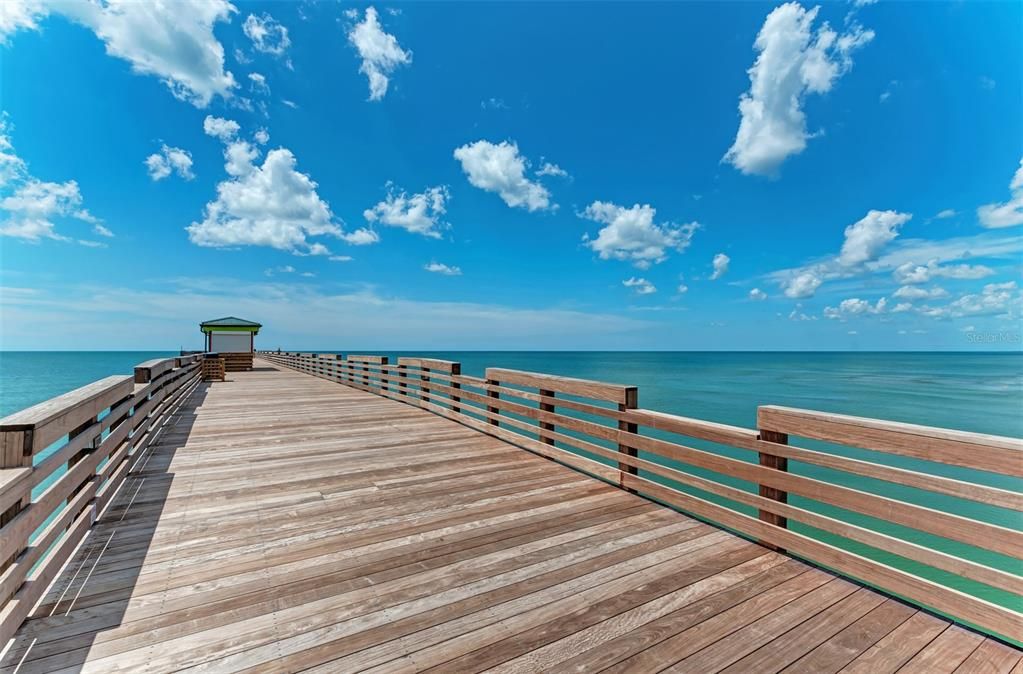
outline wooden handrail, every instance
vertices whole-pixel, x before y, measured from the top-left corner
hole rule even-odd
[[[1023,440],[774,406],[758,407],[758,429],[750,429],[636,408],[637,387],[490,367],[482,378],[462,374],[458,362],[400,356],[395,365],[367,362],[363,356],[338,362],[320,376],[432,411],[625,488],[713,521],[767,545],[803,557],[997,635],[1021,643],[1023,631],[1023,576],[962,555],[961,548],[935,547],[918,537],[908,539],[864,521],[847,521],[819,511],[811,502],[832,506],[1019,560],[1023,557],[1023,531],[944,511],[788,470],[791,462],[818,466],[850,475],[876,479],[1016,513],[1023,512],[1021,491],[884,463],[884,454],[905,456],[1013,477],[1023,476]],[[950,587],[927,574],[896,568],[885,561],[891,554],[1014,595],[1009,607]],[[801,447],[792,438],[804,438],[875,451],[879,460],[852,458],[841,453]],[[285,366],[309,372],[309,361],[286,354],[264,353],[261,357]],[[821,541],[819,536],[793,524],[805,525],[862,546],[856,552]],[[675,435],[733,448],[729,454],[688,446]],[[876,552],[859,552],[864,545]]]
[[[174,405],[198,384],[198,355],[150,360],[137,366],[132,376],[111,376],[0,419],[0,634],[0,645],[7,642],[31,611],[68,558],[106,508],[137,456],[150,444]],[[32,498],[33,488],[48,482],[43,492]]]

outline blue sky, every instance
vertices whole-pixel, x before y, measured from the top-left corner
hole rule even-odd
[[[0,108],[5,113],[0,152],[0,348],[122,349],[198,346],[198,321],[231,314],[265,323],[261,346],[300,349],[1006,349],[1019,350],[1023,251],[1023,7],[1018,3],[629,3],[404,4],[168,2],[61,2],[17,0],[0,5]]]

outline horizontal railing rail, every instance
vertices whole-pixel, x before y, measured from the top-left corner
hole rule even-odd
[[[758,407],[758,429],[749,429],[639,409],[637,387],[489,367],[482,378],[462,375],[459,362],[401,357],[393,363],[383,356],[263,352],[257,355],[273,363],[427,409],[577,469],[728,528],[773,548],[791,553],[1001,637],[1023,643],[1023,534],[1018,527],[1023,509],[1023,440],[774,406]],[[951,499],[956,508],[934,508],[917,498],[921,494]],[[929,467],[943,464],[966,470],[967,476],[951,477]],[[976,509],[1000,513],[1002,524],[976,517]],[[966,592],[954,586],[959,580],[979,584],[981,592]],[[867,488],[878,483],[894,487],[888,491]]]
[[[0,419],[0,645],[5,644],[27,617],[90,528],[102,514],[138,456],[153,442],[174,406],[199,384],[199,355],[150,360],[136,366],[133,375],[111,376]]]

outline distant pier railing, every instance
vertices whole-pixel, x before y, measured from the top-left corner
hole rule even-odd
[[[154,440],[178,403],[199,384],[199,355],[150,360],[135,366],[134,374],[108,377],[0,419],[0,647],[15,633],[106,506],[137,460]]]
[[[401,357],[392,363],[385,356],[260,352],[258,356],[279,365],[420,407],[733,530],[775,549],[783,550],[1016,643],[1023,643],[1023,532],[1016,528],[914,503],[905,493],[956,498],[963,512],[991,509],[1016,526],[1023,508],[1023,440],[775,406],[758,407],[758,429],[747,429],[638,408],[637,387],[489,367],[482,378],[464,375],[457,361]],[[897,486],[899,498],[835,483],[829,471]],[[957,589],[945,581],[954,576],[982,585],[1002,598],[995,602]],[[807,448],[790,443],[794,437],[852,448],[855,455]],[[942,475],[940,464],[987,473],[981,481]],[[713,443],[714,452],[689,445]],[[917,459],[937,470],[920,469]],[[899,558],[911,564],[891,564]]]

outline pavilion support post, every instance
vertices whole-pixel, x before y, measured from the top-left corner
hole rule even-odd
[[[764,452],[759,452],[759,462],[761,466],[772,469],[787,472],[788,468],[788,458]],[[787,492],[767,485],[759,484],[759,496],[783,503],[787,503]],[[757,513],[760,520],[782,528],[787,528],[787,517],[762,509]],[[788,445],[788,434],[760,428],[760,439],[764,441],[784,445]],[[763,546],[781,552],[785,552],[782,548],[766,541],[760,541]]]
[[[638,407],[638,389],[634,387],[626,389],[626,400],[618,405],[618,411],[622,413]],[[636,493],[636,490],[625,486],[625,474],[638,475],[638,467],[626,463],[618,462],[620,487],[621,486],[631,493]],[[638,451],[627,443],[619,441],[618,452],[631,457],[638,457]],[[618,427],[620,431],[634,434],[638,432],[638,425],[624,420],[619,420]]]

